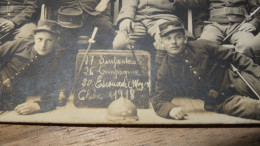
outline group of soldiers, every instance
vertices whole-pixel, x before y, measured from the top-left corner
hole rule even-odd
[[[157,73],[154,95],[151,100],[155,111],[159,116],[176,120],[184,119],[187,114],[183,109],[171,102],[174,97],[181,96],[195,96],[205,101],[204,108],[208,110],[244,118],[260,119],[260,102],[259,98],[260,88],[260,69],[259,65],[260,51],[259,35],[260,25],[260,13],[258,13],[260,1],[256,0],[198,0],[194,1],[178,0],[122,0],[122,5],[114,27],[111,15],[111,4],[114,0],[8,0],[1,0],[0,5],[0,66],[0,110],[14,110],[20,114],[30,114],[52,110],[61,103],[58,98],[67,100],[73,82],[77,49],[85,49],[94,28],[98,26],[99,30],[95,39],[94,49],[147,49],[153,57]],[[193,12],[194,35],[186,30],[181,20],[186,10],[191,8]],[[51,10],[51,16],[39,20],[41,4],[46,4],[47,10]],[[232,44],[234,48],[226,48],[220,45],[227,44]],[[32,101],[27,98],[40,98]]]

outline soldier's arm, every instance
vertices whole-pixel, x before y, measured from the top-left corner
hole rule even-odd
[[[58,91],[59,93],[58,89],[56,92],[58,92],[54,94],[54,92],[52,92],[47,95],[43,95],[41,98],[41,100],[36,102],[39,106],[41,108],[36,112],[47,112],[55,109],[58,103],[58,94],[59,96]]]
[[[118,16],[117,20],[117,24],[119,24],[122,20],[127,19],[131,19],[133,21],[135,17],[139,0],[123,0],[122,3],[123,1],[122,7]]]
[[[152,102],[154,110],[157,114],[158,115],[165,118],[171,118],[169,114],[171,110],[177,106],[172,103],[171,102],[173,94],[172,95],[171,84],[172,78],[170,69],[166,62],[166,57],[157,73],[157,79],[156,84],[155,95],[152,99]]]
[[[2,63],[9,58],[10,58],[11,55],[15,54],[15,52],[18,52],[16,51],[20,49],[24,42],[23,43],[23,39],[17,39],[19,40],[9,41],[4,44],[0,46],[0,62]]]
[[[15,25],[18,26],[27,22],[32,18],[33,14],[35,14],[37,6],[37,0],[25,0],[24,3],[24,4],[26,7],[25,9],[20,12],[21,13],[15,16],[15,17],[11,19],[12,23],[13,21]]]
[[[96,6],[95,10],[99,12],[104,12],[107,8],[110,1],[111,0],[101,0],[97,6]]]
[[[231,64],[232,64],[241,71],[243,71],[242,70],[252,74],[253,75],[258,78],[260,78],[260,66],[254,63],[252,59],[232,49],[223,47],[224,46],[215,45],[207,41],[202,41],[204,42],[200,42],[202,48],[206,48],[211,57],[216,59],[216,61],[219,61],[228,66]]]

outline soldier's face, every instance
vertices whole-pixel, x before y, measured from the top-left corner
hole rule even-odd
[[[180,53],[185,49],[186,37],[183,31],[173,31],[175,32],[171,32],[165,36],[162,37],[162,44],[165,48],[167,52],[170,56],[173,56]]]
[[[48,32],[42,31],[40,32],[36,32],[36,34],[34,36],[35,43],[34,48],[36,52],[40,55],[46,55],[53,51],[54,47],[54,44],[55,46],[57,40],[56,36]]]

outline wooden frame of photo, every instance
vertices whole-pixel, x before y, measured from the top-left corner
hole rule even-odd
[[[93,49],[91,45],[98,42],[82,43],[80,48],[71,48],[73,51],[75,66],[66,66],[72,68],[74,76],[70,86],[72,89],[67,95],[66,99],[61,99],[57,102],[64,102],[57,105],[55,109],[47,112],[39,112],[26,115],[22,115],[12,110],[4,110],[0,112],[0,123],[46,123],[73,124],[105,124],[112,125],[117,124],[144,125],[178,125],[183,124],[192,125],[196,124],[200,125],[209,124],[260,124],[260,120],[246,119],[204,110],[204,102],[199,99],[184,97],[175,98],[172,102],[186,110],[187,116],[181,120],[168,119],[158,116],[154,110],[150,100],[154,94],[155,90],[156,74],[155,62],[153,59],[153,52],[147,48],[140,50],[135,50],[133,47],[132,50],[113,50],[105,48]],[[55,5],[55,2],[47,3],[42,2],[40,19],[57,19],[57,9],[51,6]],[[185,27],[192,35],[193,29],[192,9],[187,9],[181,13],[184,18]],[[111,12],[114,25],[122,4],[122,0],[115,0],[111,5]],[[110,106],[116,99],[118,102]],[[70,39],[71,35],[66,37]],[[94,39],[89,36],[87,37]],[[66,73],[67,71],[62,70]]]

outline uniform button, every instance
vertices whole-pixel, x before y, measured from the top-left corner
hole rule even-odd
[[[201,78],[202,77],[198,77],[199,81]]]
[[[31,62],[34,62],[34,60],[31,60]]]
[[[6,14],[9,16],[12,14],[10,13]]]
[[[188,63],[189,61],[190,60],[185,60],[185,63]]]
[[[25,68],[22,68],[22,70],[25,70]]]
[[[20,74],[18,73],[15,74],[16,76]]]
[[[31,65],[29,64],[31,63],[27,63],[27,66]]]
[[[11,77],[11,79],[14,79],[14,77]]]
[[[195,74],[197,74],[197,71],[192,72]]]
[[[223,92],[220,94],[224,96],[224,93]]]
[[[193,66],[189,66],[190,70],[192,67]]]
[[[10,2],[7,3],[10,4]]]

